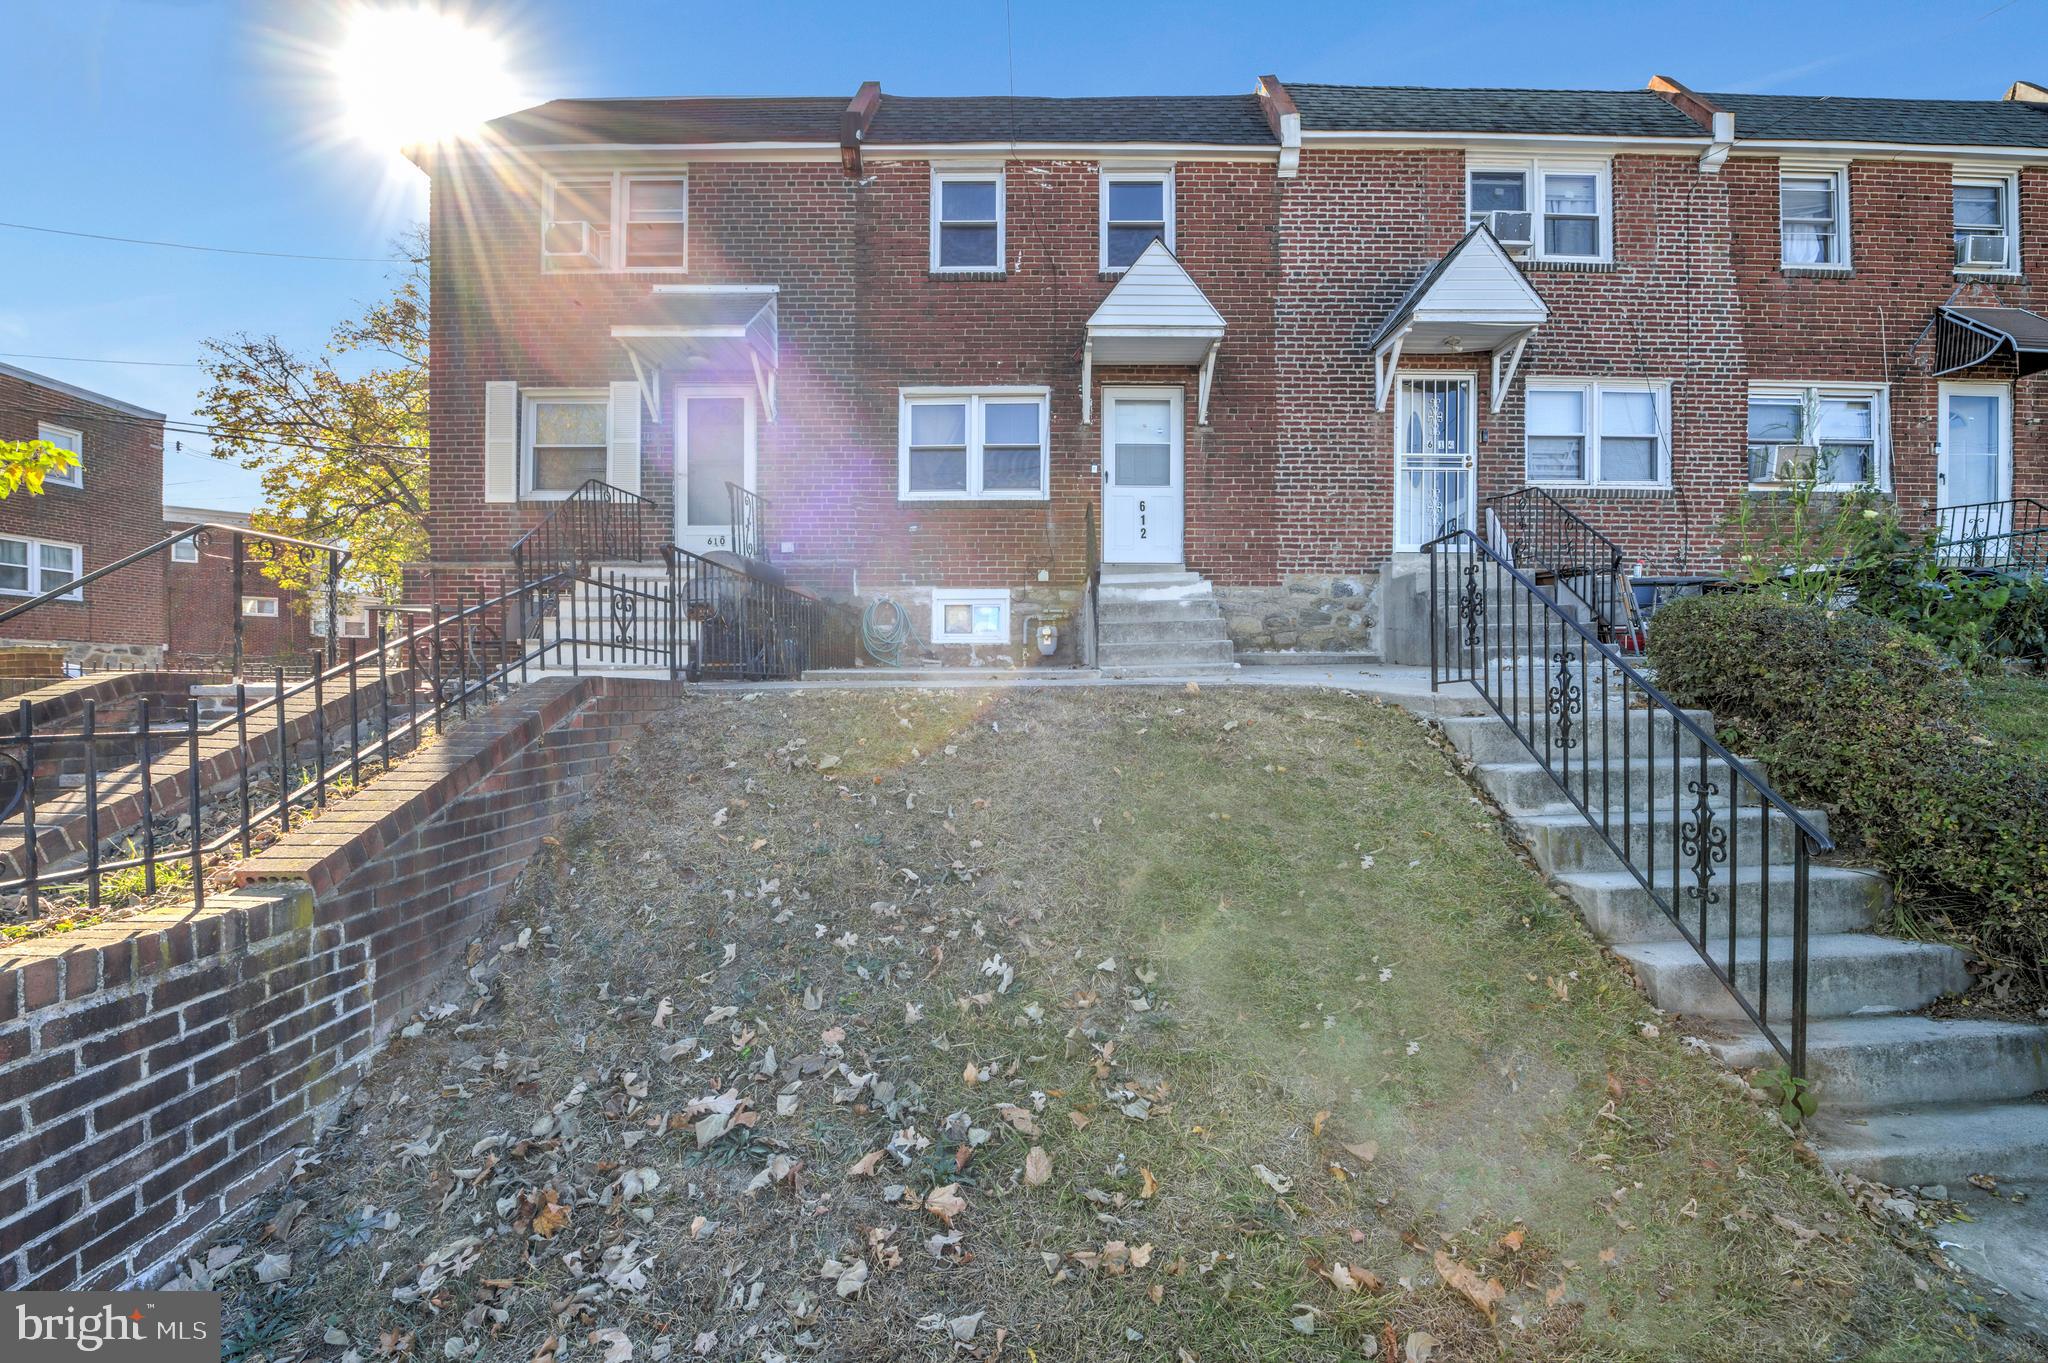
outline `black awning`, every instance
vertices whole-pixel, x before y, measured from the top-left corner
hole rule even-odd
[[[1935,374],[1944,376],[1990,360],[2003,352],[2010,352],[2022,377],[2048,368],[2048,319],[2027,309],[2000,307],[1942,307],[1937,312]]]

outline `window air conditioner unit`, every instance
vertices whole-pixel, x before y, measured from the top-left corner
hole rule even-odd
[[[593,230],[591,223],[580,221],[557,221],[549,224],[543,237],[544,258],[547,262],[571,265],[592,266],[600,263],[606,234]]]
[[[1809,444],[1780,444],[1765,447],[1756,481],[1764,484],[1783,485],[1813,478],[1817,471],[1820,451],[1818,446]]]
[[[1956,263],[1961,266],[2003,266],[2007,259],[2006,237],[2002,234],[1970,234],[1958,238],[1956,242]]]
[[[1533,241],[1533,214],[1525,210],[1494,210],[1485,215],[1488,228],[1501,244],[1508,247],[1529,247]]]

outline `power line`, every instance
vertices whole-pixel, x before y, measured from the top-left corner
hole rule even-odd
[[[144,239],[10,222],[0,222],[2,228],[112,242],[200,252],[281,259],[350,263],[403,264],[413,263],[402,257],[362,257],[298,253],[209,246],[152,239]]]
[[[0,410],[42,418],[156,427],[160,424],[166,434],[203,435],[218,440],[246,441],[287,447],[344,452],[386,452],[406,454],[425,454],[427,447],[396,442],[336,442],[285,435],[240,431],[197,422],[137,417],[103,412],[56,411],[41,407],[0,404]]]
[[[197,362],[162,361],[89,357],[19,352],[0,352],[0,358],[25,359],[86,363],[162,367],[203,367]]]

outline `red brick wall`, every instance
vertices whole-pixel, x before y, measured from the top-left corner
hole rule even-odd
[[[44,495],[32,496],[23,490],[0,502],[0,534],[21,535],[80,545],[86,573],[154,543],[162,534],[162,425],[0,372],[0,440],[33,440],[42,419],[83,431],[82,488],[47,485]],[[166,642],[164,588],[158,565],[146,562],[85,588],[82,603],[52,603],[0,627],[0,639],[99,643],[160,647]],[[0,605],[15,603],[21,598],[0,596]]]
[[[241,606],[234,589],[232,537],[220,532],[210,532],[196,564],[167,559],[163,568],[169,647],[174,660],[223,660],[233,655],[234,623]],[[304,661],[312,649],[325,643],[313,638],[306,594],[282,590],[252,559],[244,563],[243,595],[273,597],[280,603],[277,617],[243,616],[243,658],[250,667],[272,659]],[[163,526],[163,536],[187,528],[183,522]]]
[[[284,880],[212,899],[203,913],[170,909],[60,936],[10,944],[0,958],[0,1289],[102,1287],[143,1278],[290,1167],[293,1148],[308,1143],[364,1069],[390,1024],[419,1004],[492,915],[539,842],[663,694],[653,685],[585,680],[541,681],[404,763],[306,829],[242,865],[243,880]]]

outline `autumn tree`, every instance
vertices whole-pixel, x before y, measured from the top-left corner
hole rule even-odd
[[[210,381],[198,405],[201,418],[216,429],[212,451],[260,474],[264,503],[251,519],[256,528],[307,539],[346,542],[351,553],[345,586],[388,600],[399,599],[403,565],[425,556],[428,483],[427,367],[429,348],[426,232],[419,228],[398,242],[407,265],[386,297],[336,327],[324,352],[309,357],[293,352],[273,335],[206,340],[201,363]],[[250,555],[280,587],[315,590],[325,583],[322,558],[251,542]]]
[[[44,440],[12,441],[0,439],[0,501],[5,499],[25,485],[32,496],[42,494],[44,480],[50,475],[68,473],[80,464],[76,453]]]

